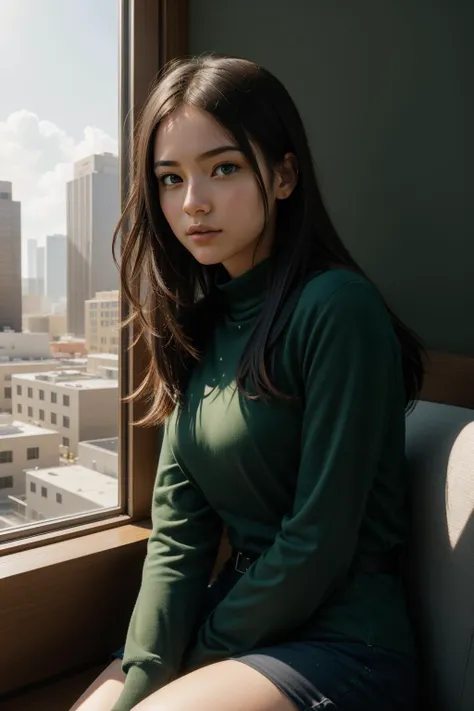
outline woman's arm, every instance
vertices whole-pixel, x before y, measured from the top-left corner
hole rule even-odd
[[[126,641],[123,668],[127,675],[124,689],[113,711],[128,711],[148,694],[166,684],[177,675],[186,648],[196,625],[219,545],[222,527],[221,520],[210,507],[201,492],[185,475],[172,453],[165,430],[155,486],[152,511],[153,529],[149,539],[140,592],[131,619]]]
[[[349,571],[357,544],[358,534],[368,495],[378,468],[394,397],[403,398],[396,342],[386,309],[373,288],[359,280],[340,287],[317,314],[311,313],[310,303],[298,329],[297,358],[305,389],[305,411],[302,429],[300,465],[292,510],[282,519],[281,528],[273,543],[240,579],[200,629],[197,643],[186,663],[189,670],[279,639],[307,621]]]

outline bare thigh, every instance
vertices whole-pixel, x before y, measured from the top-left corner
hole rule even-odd
[[[162,688],[134,707],[133,711],[205,711],[274,711],[296,711],[295,705],[268,679],[259,672],[246,664],[233,660],[226,660],[197,670],[179,678]]]
[[[71,711],[110,711],[120,695],[124,685],[125,679],[125,675],[121,668],[121,659],[116,659],[104,669],[104,670],[87,689],[70,710]]]

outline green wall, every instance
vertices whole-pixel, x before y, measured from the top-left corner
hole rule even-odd
[[[342,238],[400,316],[420,334],[430,348],[474,355],[474,40],[474,0],[358,0],[291,0],[190,0],[190,51],[194,54],[210,50],[247,57],[266,66],[286,84],[305,119],[323,193]]]

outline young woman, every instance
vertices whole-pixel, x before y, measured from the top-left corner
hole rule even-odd
[[[135,180],[124,218],[131,226],[121,263],[122,288],[150,345],[150,368],[138,395],[148,394],[151,408],[142,424],[166,425],[152,507],[153,526],[139,595],[130,623],[122,661],[116,659],[74,707],[76,711],[285,711],[332,708],[342,711],[413,709],[415,694],[413,645],[397,558],[407,531],[407,483],[404,465],[405,408],[415,399],[422,379],[421,348],[412,333],[393,315],[342,244],[327,213],[317,185],[306,134],[296,107],[280,82],[266,70],[243,59],[212,55],[173,62],[159,79],[147,102],[137,135]],[[234,553],[213,585],[207,587],[224,527]],[[147,303],[138,301],[134,288],[145,275]]]

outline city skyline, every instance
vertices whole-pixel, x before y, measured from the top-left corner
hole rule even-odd
[[[108,152],[118,155],[118,0],[104,0],[99,5],[92,0],[69,0],[68,4],[57,0],[45,0],[41,4],[30,0],[2,0],[2,22],[0,28],[0,52],[9,57],[9,66],[15,69],[3,78],[0,96],[0,180],[12,183],[13,199],[22,203],[22,277],[33,277],[28,273],[27,240],[34,239],[39,247],[44,246],[47,234],[66,234],[66,183],[73,178],[73,163],[90,155]]]
[[[1,0],[0,51],[9,63],[0,94],[0,268],[1,306],[0,321],[0,530],[36,521],[118,505],[118,336],[115,331],[119,308],[118,277],[111,253],[113,229],[119,217],[118,148],[118,0],[42,0]],[[84,299],[98,306],[89,310],[88,327],[91,354],[85,346]],[[68,327],[67,300],[76,315],[72,331]],[[70,271],[72,290],[68,295],[67,277]]]

